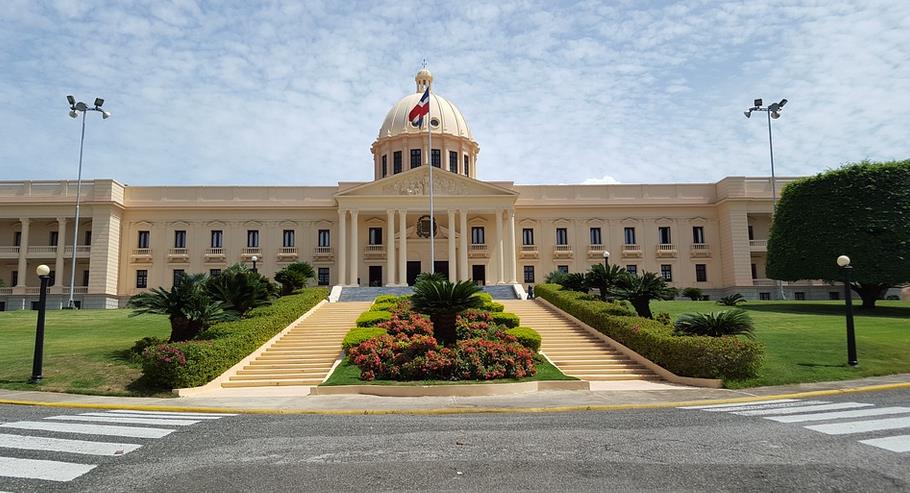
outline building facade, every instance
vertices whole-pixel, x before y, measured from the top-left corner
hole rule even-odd
[[[418,273],[434,268],[452,278],[487,284],[536,284],[553,270],[583,271],[605,259],[633,271],[660,272],[675,288],[698,287],[711,297],[739,292],[750,298],[778,298],[776,284],[765,276],[766,243],[770,224],[771,198],[769,178],[729,177],[711,184],[529,185],[477,180],[479,146],[457,106],[433,93],[430,113],[417,128],[407,116],[433,78],[429,72],[421,69],[415,80],[418,89],[395,104],[387,115],[372,146],[374,179],[369,182],[342,182],[335,186],[127,186],[111,179],[83,181],[78,229],[74,221],[75,181],[0,181],[0,308],[29,309],[38,297],[37,265],[46,264],[51,268],[50,307],[65,305],[74,271],[74,298],[84,307],[118,307],[133,295],[158,286],[169,287],[181,273],[216,273],[234,263],[245,262],[269,277],[292,261],[311,262],[321,285],[397,286],[411,284]],[[783,284],[787,298],[828,299],[837,295],[840,289],[816,280]],[[433,186],[435,222],[429,219],[430,174]],[[432,150],[427,157],[427,124],[432,135]],[[72,270],[74,232],[76,265]],[[789,179],[777,179],[779,187]]]

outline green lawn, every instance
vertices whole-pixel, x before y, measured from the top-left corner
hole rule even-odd
[[[359,368],[345,358],[328,379],[320,385],[325,386],[350,385],[366,384],[371,385],[441,385],[464,384],[509,383],[532,381],[557,380],[577,380],[577,378],[565,375],[557,368],[550,363],[545,358],[539,357],[535,359],[537,372],[534,376],[518,379],[502,379],[483,381],[466,380],[458,381],[436,380],[404,381],[386,380],[361,381],[359,377],[360,373]]]
[[[843,301],[794,301],[790,302],[770,301],[750,301],[740,305],[754,319],[756,337],[766,345],[764,364],[757,377],[746,380],[725,382],[728,388],[737,388],[794,383],[841,380],[888,374],[910,372],[910,304],[898,301],[879,301],[873,311],[855,310],[855,321],[859,366],[853,369],[846,364],[846,334]],[[717,311],[729,308],[712,301],[703,302],[678,301],[652,302],[653,312],[669,312],[675,319],[680,313]]]
[[[128,319],[130,310],[86,310],[68,311],[56,310],[47,312],[43,373],[45,379],[39,386],[27,384],[32,368],[37,312],[26,310],[0,313],[0,338],[3,348],[0,352],[0,388],[19,390],[39,390],[78,393],[120,395],[151,395],[137,380],[141,375],[141,368],[128,360],[128,350],[136,340],[148,336],[167,338],[170,332],[168,320],[163,316],[145,315]]]

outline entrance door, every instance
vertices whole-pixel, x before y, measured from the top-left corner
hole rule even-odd
[[[448,261],[434,261],[434,268],[436,273],[441,274],[448,280],[448,273],[449,269],[448,265]]]
[[[412,286],[416,283],[416,279],[421,272],[421,261],[407,261],[407,284]]]
[[[485,265],[472,265],[472,278],[475,284],[480,285],[485,285]]]
[[[368,266],[369,272],[369,287],[382,287],[382,266]]]

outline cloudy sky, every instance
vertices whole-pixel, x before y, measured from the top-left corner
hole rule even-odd
[[[414,89],[413,76],[425,57],[435,77],[434,89],[460,107],[481,147],[477,170],[481,179],[537,183],[714,181],[728,175],[767,175],[768,167],[767,127],[762,113],[748,120],[742,114],[754,98],[790,99],[782,118],[773,123],[778,175],[804,175],[859,159],[910,159],[910,2],[902,0],[619,2],[492,1],[288,2],[161,0],[127,2],[6,0],[0,14],[0,179],[63,179],[76,177],[80,123],[67,117],[66,94],[91,102],[98,95],[115,117],[104,121],[90,112],[86,136],[85,177],[112,177],[129,184],[333,184],[340,180],[368,180],[373,176],[369,149],[390,106]]]

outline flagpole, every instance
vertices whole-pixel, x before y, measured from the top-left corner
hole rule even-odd
[[[430,106],[431,97],[430,90],[431,82],[428,81],[427,91],[428,95],[427,108],[428,149],[427,155],[428,157],[429,170],[428,174],[429,178],[429,204],[430,226],[430,273],[435,275],[435,225],[433,197],[432,146],[431,121],[431,104]]]

